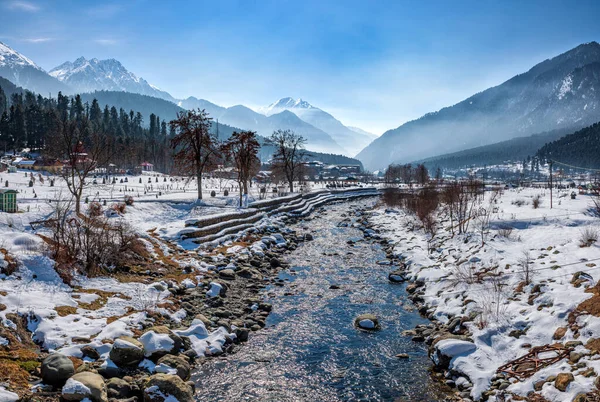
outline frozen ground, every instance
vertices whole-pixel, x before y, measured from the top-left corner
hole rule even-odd
[[[540,346],[557,342],[580,341],[585,345],[589,340],[600,336],[600,311],[581,314],[571,326],[568,322],[569,316],[584,301],[593,297],[591,290],[600,276],[600,244],[593,244],[589,247],[580,247],[581,232],[587,228],[600,229],[600,218],[590,213],[591,201],[589,197],[578,195],[574,201],[567,195],[571,192],[554,193],[554,208],[550,209],[549,191],[534,189],[505,190],[496,204],[491,219],[491,227],[483,247],[474,221],[467,235],[451,236],[447,220],[431,242],[433,251],[428,253],[428,236],[420,229],[412,230],[414,220],[400,211],[381,208],[373,219],[384,235],[395,243],[394,252],[405,257],[408,264],[411,280],[425,281],[426,287],[424,299],[436,319],[446,323],[453,316],[468,316],[475,318],[467,324],[476,348],[462,348],[452,360],[450,367],[467,375],[473,384],[472,396],[477,398],[489,387],[493,376],[500,365],[526,354],[531,346]],[[540,371],[526,381],[513,383],[507,390],[523,396],[533,390],[533,384],[561,372],[573,372],[575,379],[564,392],[557,390],[551,381],[545,384],[539,393],[551,401],[570,401],[579,393],[594,390],[594,378],[600,371],[600,355],[578,345],[575,351],[584,354],[577,366],[569,364],[568,359]],[[524,285],[524,254],[529,254],[532,279],[530,285]],[[491,281],[491,274],[478,281],[472,274],[486,271],[496,275],[500,280]],[[532,201],[535,195],[542,195],[542,205],[533,210]],[[580,284],[571,282],[575,273],[582,271],[587,274],[580,277]],[[553,337],[556,330],[562,327],[566,329],[564,336]],[[507,226],[513,229],[508,237],[500,236],[503,227],[505,236]],[[594,375],[590,376],[589,368],[594,368]]]

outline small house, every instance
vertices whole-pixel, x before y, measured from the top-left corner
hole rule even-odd
[[[17,191],[12,189],[0,189],[0,211],[13,213],[18,211],[17,200]]]
[[[148,162],[142,162],[140,166],[142,171],[145,172],[153,172],[154,170],[154,165]]]

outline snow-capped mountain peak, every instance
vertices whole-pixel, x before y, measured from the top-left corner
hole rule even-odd
[[[259,112],[260,112],[266,115],[270,115],[274,114],[279,113],[285,110],[296,109],[318,109],[309,103],[300,98],[296,99],[289,97],[284,97],[266,107],[260,109]]]
[[[94,58],[88,60],[84,57],[80,57],[73,62],[66,62],[51,70],[49,74],[74,88],[79,92],[92,92],[97,90],[124,91],[157,97],[173,101],[174,99],[167,93],[150,84],[145,80],[129,71],[116,59],[112,59],[101,60]]]
[[[42,71],[44,70],[35,64],[35,63],[25,56],[21,54],[2,42],[0,42],[0,66],[28,66],[36,68],[38,70]]]

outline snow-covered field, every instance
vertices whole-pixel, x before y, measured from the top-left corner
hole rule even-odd
[[[474,221],[467,234],[451,236],[449,222],[445,221],[431,243],[433,250],[428,254],[428,236],[420,229],[412,230],[414,220],[402,211],[380,208],[371,221],[381,230],[381,235],[394,243],[394,252],[406,258],[410,280],[425,282],[422,296],[431,316],[445,324],[455,317],[469,317],[465,322],[475,346],[467,348],[440,343],[437,347],[456,348],[449,368],[468,376],[473,385],[471,395],[477,399],[488,389],[499,366],[525,354],[533,347],[559,342],[578,341],[575,352],[583,354],[576,364],[570,364],[568,359],[541,370],[523,382],[513,381],[506,391],[524,396],[533,389],[535,383],[562,372],[573,372],[574,378],[564,393],[556,389],[553,382],[545,383],[539,393],[550,401],[571,401],[577,394],[593,390],[596,373],[600,373],[600,355],[586,348],[586,342],[600,336],[600,309],[591,311],[579,306],[598,292],[595,286],[600,275],[600,243],[581,248],[580,241],[582,232],[588,228],[600,230],[600,218],[591,213],[592,202],[588,196],[578,195],[574,200],[569,197],[570,191],[554,192],[554,208],[550,209],[549,190],[529,189],[505,190],[494,206],[489,233],[483,246]],[[531,284],[524,284],[527,255],[530,259]],[[542,204],[537,210],[532,207],[532,199],[541,194]],[[573,317],[576,310],[581,313]]]

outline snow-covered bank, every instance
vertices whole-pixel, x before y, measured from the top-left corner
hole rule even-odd
[[[600,369],[600,359],[595,341],[600,329],[600,302],[589,303],[597,297],[596,278],[600,277],[600,249],[597,243],[581,248],[582,233],[587,229],[598,230],[600,220],[590,212],[590,199],[582,195],[573,200],[564,192],[559,198],[555,192],[554,208],[550,210],[549,195],[541,189],[506,190],[495,204],[484,246],[473,222],[470,233],[452,236],[449,230],[449,220],[444,220],[433,239],[415,224],[414,218],[399,210],[381,208],[370,218],[382,236],[393,242],[393,253],[403,258],[407,265],[407,278],[416,284],[415,299],[424,306],[421,311],[431,319],[465,328],[475,347],[460,347],[459,340],[436,344],[450,357],[449,365],[455,379],[465,374],[473,385],[470,393],[473,398],[494,400],[504,393],[524,396],[534,390],[550,401],[572,401],[578,394],[595,390],[594,381]],[[522,382],[510,379],[510,384],[502,385],[506,380],[495,374],[499,366],[525,354],[533,347],[557,342],[574,348],[575,356],[541,370]],[[559,390],[552,381],[540,382],[566,370],[575,377],[564,390]],[[538,210],[532,207],[533,198],[541,195],[542,202]],[[530,274],[530,284],[524,283],[526,270]],[[487,391],[490,387],[499,388],[492,392]]]

